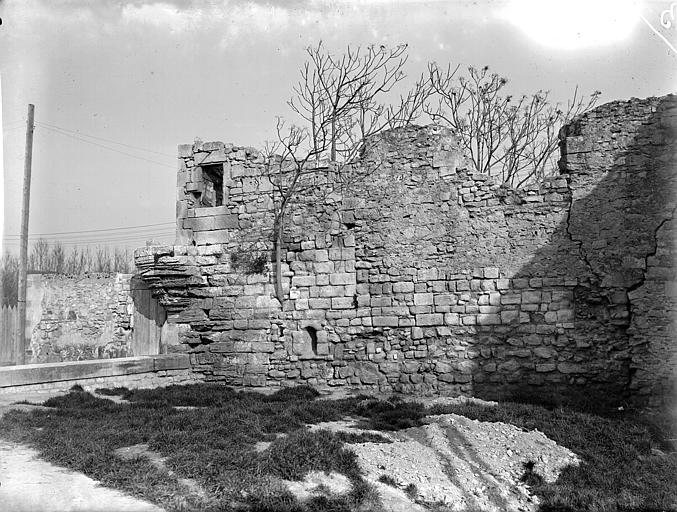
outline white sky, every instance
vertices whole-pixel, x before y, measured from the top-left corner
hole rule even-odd
[[[666,94],[676,90],[677,56],[667,43],[677,46],[677,29],[661,27],[660,15],[671,3],[595,0],[488,2],[388,0],[164,1],[0,0],[0,61],[4,155],[4,216],[5,248],[16,249],[19,229],[26,111],[28,102],[36,104],[36,121],[78,133],[75,138],[39,125],[35,131],[30,233],[51,233],[158,224],[136,240],[119,231],[120,245],[141,246],[145,238],[172,239],[175,201],[176,146],[199,138],[259,147],[273,137],[276,114],[293,119],[286,104],[304,58],[304,48],[322,39],[330,50],[339,52],[349,45],[409,43],[408,72],[413,79],[429,62],[484,66],[509,78],[510,92],[518,94],[548,89],[556,100],[566,100],[577,84],[583,92],[602,91],[601,102]],[[108,142],[114,141],[154,151],[146,152]],[[86,237],[66,234],[64,240],[80,240]],[[100,146],[115,147],[118,153]]]

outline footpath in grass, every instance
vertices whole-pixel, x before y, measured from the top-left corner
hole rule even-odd
[[[361,396],[335,400],[320,399],[318,392],[308,387],[287,388],[271,395],[235,391],[224,386],[201,384],[145,390],[112,389],[100,392],[120,396],[131,403],[115,403],[76,389],[67,395],[46,401],[47,410],[11,411],[0,420],[0,431],[6,439],[33,445],[46,460],[82,472],[106,485],[152,501],[169,511],[379,511],[379,498],[373,487],[362,477],[350,442],[384,442],[379,436],[310,431],[306,425],[352,417],[362,418],[364,429],[395,430],[422,425],[426,415],[453,413],[484,421],[502,421],[528,430],[539,429],[556,442],[578,454],[583,462],[579,467],[567,467],[554,484],[545,483],[527,467],[524,478],[542,501],[541,511],[640,511],[677,510],[676,455],[660,453],[649,429],[637,423],[579,413],[570,410],[509,403],[495,405],[461,404],[426,407],[399,399],[379,400]],[[302,503],[286,489],[280,480],[301,480],[311,471],[337,472],[349,478],[352,490],[340,496],[328,490]],[[164,470],[145,457],[119,458],[114,450],[143,443],[166,459]],[[180,482],[190,478],[206,492],[188,493]],[[257,443],[271,443],[266,450],[257,451]]]

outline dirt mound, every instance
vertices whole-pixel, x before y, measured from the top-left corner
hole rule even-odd
[[[388,495],[383,504],[386,510],[405,510],[414,507],[411,497],[420,505],[439,504],[452,511],[481,510],[489,512],[516,511],[536,511],[538,503],[521,480],[527,464],[546,481],[554,481],[565,466],[580,463],[575,454],[560,446],[537,430],[527,432],[509,424],[482,422],[453,414],[427,417],[425,425],[388,434],[393,443],[361,443],[349,445],[358,455],[359,463],[367,480],[376,485],[383,496]],[[348,421],[314,425],[314,429],[358,431],[354,423]],[[384,477],[395,485],[390,490],[378,480]],[[407,495],[402,491],[408,488]]]

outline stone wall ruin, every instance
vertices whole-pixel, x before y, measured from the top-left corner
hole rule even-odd
[[[295,211],[284,234],[284,304],[274,298],[272,251],[273,188],[264,171],[264,161],[259,151],[218,142],[179,146],[176,246],[143,248],[136,252],[137,268],[166,309],[173,332],[171,351],[189,353],[194,370],[207,380],[250,386],[314,385],[364,387],[390,391],[478,395],[493,398],[525,394],[603,397],[657,406],[674,395],[676,354],[674,318],[677,308],[674,263],[677,98],[669,97],[612,102],[581,116],[561,131],[560,174],[526,190],[513,191],[472,170],[451,132],[435,127],[409,127],[386,133],[366,154],[361,165],[374,170],[361,182],[323,201],[308,196]]]

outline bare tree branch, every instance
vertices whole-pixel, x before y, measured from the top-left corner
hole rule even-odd
[[[530,182],[538,182],[555,169],[554,159],[558,146],[558,127],[594,106],[600,93],[596,90],[586,99],[580,97],[577,88],[565,108],[551,102],[547,91],[539,91],[530,96],[523,96],[516,100],[511,96],[504,96],[500,93],[507,83],[507,79],[489,71],[487,65],[481,69],[469,67],[467,76],[457,76],[458,68],[440,68],[436,63],[430,63],[428,70],[430,86],[437,101],[425,103],[422,108],[436,122],[448,126],[456,133],[471,159],[475,170],[498,178],[505,183],[515,187],[520,187]]]

